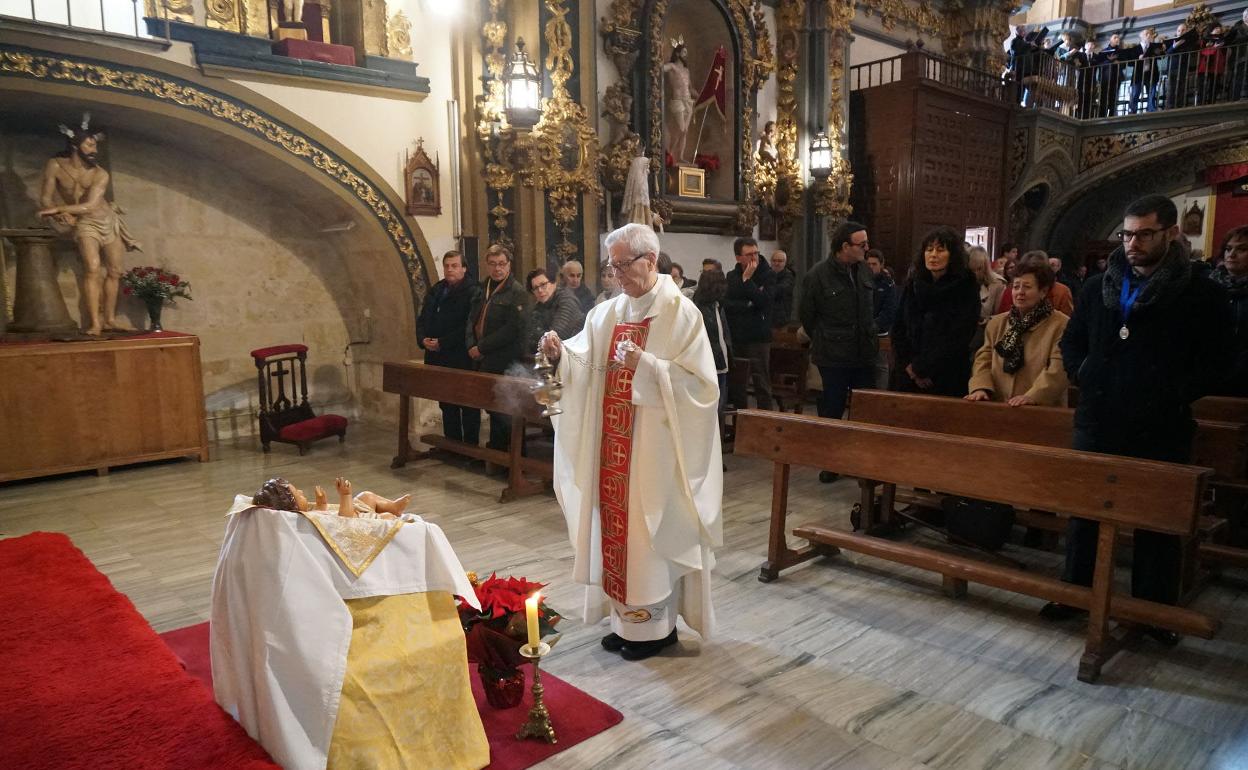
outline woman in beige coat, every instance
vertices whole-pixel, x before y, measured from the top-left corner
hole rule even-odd
[[[984,342],[976,354],[966,399],[973,401],[994,400],[1016,406],[1033,405],[1066,406],[1068,383],[1058,345],[1069,320],[1068,316],[1052,308],[1047,295],[1055,281],[1055,275],[1045,259],[1026,259],[1017,266],[1010,290],[1013,296],[1013,308],[1008,312],[993,316],[986,325]]]

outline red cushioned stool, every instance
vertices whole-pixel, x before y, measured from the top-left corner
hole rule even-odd
[[[335,414],[315,415],[308,401],[306,370],[307,346],[300,344],[290,344],[257,349],[250,352],[257,368],[260,399],[259,422],[263,452],[269,452],[272,441],[297,445],[300,455],[304,455],[313,442],[336,434],[340,442],[344,441],[348,422],[346,418]],[[289,397],[287,393],[287,378],[289,378]]]

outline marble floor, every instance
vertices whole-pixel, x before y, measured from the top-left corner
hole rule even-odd
[[[500,480],[431,459],[389,470],[394,441],[389,429],[354,428],[346,444],[322,443],[303,459],[284,445],[265,456],[251,438],[214,445],[211,463],[170,462],[118,470],[105,477],[82,475],[0,485],[0,538],[39,530],[64,531],[161,632],[208,619],[211,576],[223,530],[223,516],[236,492],[252,493],[266,477],[282,474],[304,488],[347,474],[357,489],[414,494],[413,510],[442,526],[467,569],[547,580],[550,604],[569,614],[548,669],[624,712],[624,723],[541,764],[541,768],[838,768],[872,770],[933,767],[966,770],[981,768],[1248,768],[1248,574],[1232,574],[1205,590],[1195,606],[1225,621],[1218,639],[1187,639],[1171,651],[1148,642],[1114,659],[1095,686],[1074,679],[1082,642],[1078,623],[1054,626],[1037,618],[1038,600],[972,585],[969,599],[952,601],[940,593],[938,576],[853,554],[804,564],[768,586],[755,578],[765,553],[771,481],[768,464],[728,456],[725,483],[725,541],[713,579],[720,632],[708,642],[682,627],[680,645],[646,662],[629,663],[599,647],[604,628],[578,624],[580,590],[570,584],[571,554],[558,504],[549,494],[499,505]],[[795,470],[792,499],[795,524],[821,516],[844,523],[856,489],[850,481],[821,486],[813,470]],[[1041,570],[1056,571],[1059,556],[1009,546],[1010,553]]]

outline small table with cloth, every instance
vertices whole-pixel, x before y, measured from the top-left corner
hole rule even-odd
[[[465,643],[453,596],[457,594],[476,607],[475,591],[440,528],[408,513],[399,519],[340,518],[333,510],[300,513],[259,508],[241,494],[231,508],[213,583],[210,648],[216,700],[283,766],[292,770],[335,768],[480,768],[489,763],[489,747],[470,688]]]

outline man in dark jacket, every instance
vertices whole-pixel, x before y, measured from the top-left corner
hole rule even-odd
[[[865,253],[869,245],[865,226],[848,220],[832,235],[830,256],[815,265],[807,275],[798,314],[802,324],[812,341],[811,360],[818,367],[823,383],[823,394],[817,407],[820,417],[842,418],[850,389],[871,387],[874,383],[874,365],[879,346],[874,316],[874,300],[875,286],[870,268],[865,263]]]
[[[1189,76],[1194,67],[1201,45],[1199,30],[1190,27],[1185,23],[1180,23],[1176,31],[1176,36],[1166,43],[1167,62],[1166,109],[1173,109],[1187,106]]]
[[[1070,381],[1079,387],[1073,449],[1179,463],[1188,463],[1195,426],[1191,413],[1191,402],[1213,391],[1229,365],[1228,310],[1221,289],[1205,276],[1197,274],[1176,243],[1179,231],[1175,204],[1165,195],[1149,195],[1128,206],[1120,235],[1123,245],[1110,255],[1107,272],[1088,279],[1059,346]],[[1177,536],[1136,529],[1131,592],[1136,597],[1169,604],[1178,603],[1180,576],[1180,541]],[[1094,571],[1098,523],[1073,517],[1068,525],[1064,581],[1091,586]],[[1059,619],[1076,613],[1072,608],[1050,603],[1041,614]],[[1178,643],[1177,635],[1163,629],[1149,629],[1145,632],[1166,644]]]
[[[1155,41],[1154,31],[1149,27],[1140,32],[1140,39],[1138,44],[1130,49],[1130,58],[1135,60],[1132,71],[1129,112],[1136,115],[1141,91],[1146,97],[1146,108],[1149,113],[1157,110],[1156,91],[1160,80],[1162,57],[1166,51],[1166,45]]]
[[[773,311],[771,323],[773,329],[787,326],[793,319],[793,304],[795,295],[797,278],[795,271],[787,265],[787,253],[782,250],[777,250],[772,253],[770,260],[770,265],[776,277],[776,291],[773,304]]]
[[[479,371],[497,374],[504,374],[508,367],[522,359],[526,309],[528,302],[527,294],[511,273],[512,258],[509,251],[496,243],[486,250],[487,279],[481,283],[481,291],[473,300],[466,333],[468,353]],[[486,445],[492,448],[506,450],[510,441],[510,419],[507,415],[491,412],[490,417],[490,438]]]
[[[529,321],[523,351],[527,354],[536,349],[542,335],[549,331],[555,331],[561,339],[570,339],[580,332],[584,325],[585,316],[572,289],[566,286],[560,287],[550,280],[545,270],[539,267],[526,276],[527,288],[534,298],[535,304],[529,316]]]
[[[760,259],[757,243],[753,238],[738,238],[733,244],[736,266],[727,276],[727,291],[724,304],[736,355],[750,360],[750,377],[754,386],[758,409],[772,409],[769,360],[772,335],[771,322],[775,292],[775,276],[766,261]],[[739,392],[732,395],[733,404],[739,408],[748,407],[746,393]]]
[[[871,270],[865,263],[865,253],[869,245],[867,232],[863,224],[847,221],[832,235],[830,255],[813,267],[806,277],[798,314],[805,331],[812,339],[811,360],[818,368],[822,381],[822,394],[818,403],[818,416],[836,419],[842,418],[850,389],[873,387],[875,378],[875,363],[879,345],[874,318],[874,283]],[[820,471],[820,481],[827,483],[837,478],[831,471]]]
[[[884,255],[880,249],[868,249],[865,262],[871,271],[874,288],[873,306],[874,318],[878,338],[888,336],[894,322],[898,303],[898,289],[890,271],[884,267]],[[881,389],[888,389],[890,357],[887,349],[882,349],[877,354],[875,364],[875,374],[874,387]]]
[[[444,278],[431,288],[426,298],[417,322],[417,337],[419,345],[425,352],[425,364],[458,369],[472,369],[464,332],[467,327],[471,306],[479,291],[478,287],[466,279],[466,266],[461,252],[451,249],[442,258]],[[480,410],[447,403],[440,403],[443,420],[443,431],[446,438],[475,445],[479,443]]]

